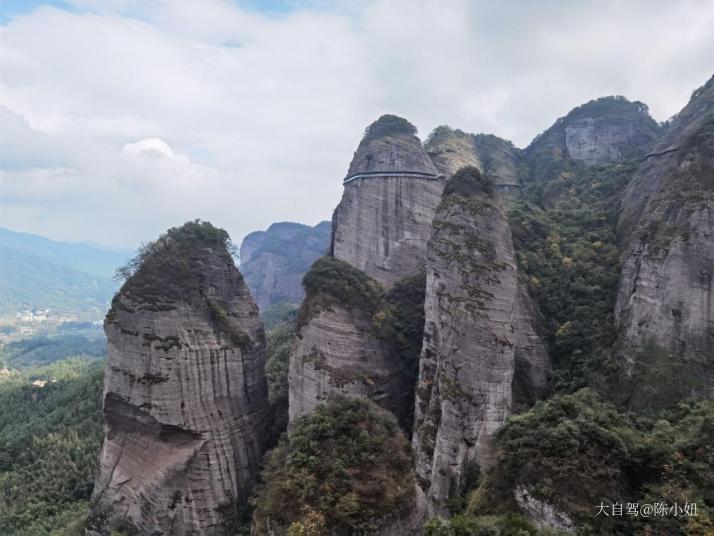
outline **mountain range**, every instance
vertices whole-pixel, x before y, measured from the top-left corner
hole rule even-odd
[[[103,314],[118,284],[112,279],[116,269],[128,260],[130,252],[112,250],[86,244],[54,241],[37,235],[16,232],[0,227],[0,313],[7,314],[27,310],[48,308],[58,312]]]
[[[712,301],[714,245],[714,76],[695,92],[679,114],[663,125],[653,121],[645,104],[614,95],[586,102],[561,118],[523,150],[493,135],[471,134],[443,124],[422,141],[408,119],[385,114],[368,126],[343,177],[343,194],[330,222],[311,227],[283,222],[248,237],[241,246],[241,268],[234,264],[228,232],[199,219],[171,229],[144,247],[127,269],[106,317],[107,351],[102,406],[104,436],[88,511],[77,523],[86,536],[134,535],[387,536],[709,535],[714,531],[714,316]],[[280,303],[300,304],[266,329],[259,311]],[[79,496],[87,498],[86,471]]]

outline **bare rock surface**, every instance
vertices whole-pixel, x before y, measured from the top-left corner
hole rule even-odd
[[[635,126],[631,124],[621,126],[610,124],[606,121],[588,117],[574,121],[565,127],[565,145],[569,156],[575,160],[583,161],[588,164],[618,161],[623,160],[623,149],[636,134]]]
[[[565,116],[560,118],[548,129],[534,139],[523,154],[531,167],[532,178],[538,181],[550,181],[556,177],[561,168],[552,164],[565,159],[588,166],[614,162],[643,157],[657,141],[661,133],[660,127],[650,116],[646,105],[637,101],[632,102],[622,97],[611,96],[590,101],[572,110]]]
[[[431,230],[431,223],[443,189],[443,183],[437,170],[415,134],[416,129],[404,119],[384,116],[369,127],[352,160],[344,187],[342,199],[333,216],[333,232],[332,253],[334,257],[349,263],[386,286],[390,286],[400,279],[423,270],[427,243]]]
[[[619,354],[630,363],[638,351],[651,346],[687,359],[697,370],[707,392],[714,393],[714,302],[712,286],[714,275],[714,78],[694,93],[689,103],[669,126],[664,138],[640,167],[625,193],[620,220],[620,233],[626,246],[621,283],[616,306],[616,318],[621,331]]]
[[[417,173],[434,176],[438,175],[438,171],[416,135],[416,128],[403,118],[385,114],[367,128],[350,164],[346,179],[359,174],[371,173],[375,174],[384,173]]]
[[[207,224],[192,222],[163,236],[153,246],[115,298],[104,324],[109,346],[105,371],[104,402],[105,435],[88,523],[90,535],[108,535],[115,529],[133,535],[229,535],[239,509],[245,507],[252,484],[257,478],[269,413],[267,387],[264,371],[265,339],[257,308],[244,281],[226,248],[227,234]]]
[[[494,434],[512,412],[515,396],[525,399],[524,392],[539,393],[544,389],[548,366],[546,352],[533,324],[534,309],[519,282],[509,224],[496,199],[491,184],[474,168],[465,168],[449,180],[434,222],[434,233],[430,241],[427,260],[426,319],[416,400],[416,411],[413,443],[419,480],[426,490],[431,513],[445,514],[444,501],[459,490],[471,463],[485,469],[494,463]]]
[[[439,172],[447,178],[451,176],[463,167],[471,166],[475,167],[488,176],[499,194],[509,195],[518,194],[521,187],[518,171],[520,152],[512,143],[493,135],[480,134],[476,135],[466,133],[458,129],[454,130],[446,126],[440,126],[431,133],[425,146],[427,151]]]
[[[509,141],[494,135],[482,134],[473,135],[473,142],[483,164],[482,172],[486,175],[493,184],[497,192],[506,195],[519,194],[521,186],[518,169],[522,151],[517,148]]]
[[[308,414],[323,402],[342,395],[371,399],[397,416],[402,416],[404,409],[409,407],[413,393],[404,364],[375,332],[372,319],[383,289],[377,283],[355,268],[335,259],[325,258],[318,260],[306,277],[308,292],[300,313],[301,320],[297,338],[291,351],[289,369],[289,418],[291,422],[298,417]],[[313,288],[311,282],[317,272],[327,272],[328,276],[320,288]],[[332,292],[342,284],[348,287],[349,294]]]
[[[484,166],[474,144],[473,135],[469,134],[457,129],[452,129],[447,126],[440,126],[433,131],[425,144],[425,148],[440,173],[448,178],[462,168],[470,166],[478,168],[483,173]]]
[[[540,529],[554,529],[569,534],[576,534],[576,529],[575,524],[568,514],[558,509],[549,503],[535,497],[532,494],[526,487],[520,486],[514,492],[514,496],[516,503],[527,519]]]

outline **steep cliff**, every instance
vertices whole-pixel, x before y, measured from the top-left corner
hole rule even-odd
[[[272,305],[283,303],[299,304],[304,296],[301,279],[314,261],[326,253],[330,246],[331,226],[329,222],[322,222],[313,227],[296,223],[282,222],[273,224],[265,231],[258,231],[248,234],[242,242],[240,247],[241,271],[259,307],[263,310]]]
[[[369,126],[355,154],[344,182],[343,196],[333,216],[333,232],[332,253],[335,258],[349,263],[386,286],[392,286],[398,279],[423,271],[426,247],[436,206],[439,202],[443,185],[440,175],[416,135],[416,128],[403,118],[388,115],[382,117]]]
[[[480,157],[476,150],[473,140],[473,135],[469,134],[457,129],[453,129],[447,126],[439,126],[429,136],[425,144],[425,148],[439,172],[447,178],[451,176],[463,167],[473,166],[483,172],[484,168]]]
[[[498,193],[508,195],[517,195],[521,187],[518,168],[521,151],[510,142],[493,135],[480,134],[475,135],[452,129],[447,126],[440,126],[433,131],[425,144],[425,148],[437,168],[442,175],[449,177],[462,168],[468,166],[474,166],[489,177]]]
[[[491,134],[475,134],[473,138],[473,142],[483,164],[482,172],[487,175],[498,193],[510,195],[519,195],[521,183],[518,169],[522,155],[522,151],[514,146],[512,142]]]
[[[495,432],[512,412],[515,397],[526,403],[524,393],[541,393],[545,387],[548,364],[546,352],[534,326],[535,312],[526,291],[519,283],[509,224],[495,197],[491,183],[474,167],[461,169],[448,182],[435,219],[427,257],[426,319],[418,382],[413,443],[417,459],[417,474],[426,490],[432,512],[444,513],[446,499],[463,491],[464,483],[472,467],[488,468],[494,460],[493,440]]]
[[[131,535],[232,535],[239,512],[244,509],[252,484],[256,481],[269,414],[267,387],[264,373],[265,337],[256,306],[227,249],[228,234],[204,222],[191,222],[171,230],[143,250],[128,271],[129,278],[114,299],[105,322],[108,345],[104,390],[105,435],[88,523],[90,535],[107,535],[116,529]]]
[[[670,123],[662,140],[645,159],[625,192],[619,225],[620,236],[626,245],[621,284],[616,307],[616,316],[621,335],[618,353],[629,363],[635,361],[638,353],[664,352],[675,358],[683,358],[691,368],[687,374],[701,384],[693,389],[714,393],[714,300],[712,286],[714,270],[714,77],[692,95],[690,102]]]
[[[623,161],[644,156],[656,142],[660,133],[659,125],[649,116],[647,105],[637,101],[631,102],[623,97],[603,97],[589,102],[574,109],[565,116],[558,119],[553,126],[535,138],[525,151],[525,156],[531,167],[530,178],[537,181],[546,181],[557,177],[559,173],[572,171],[573,163],[581,163],[587,166]]]
[[[369,398],[390,411],[404,422],[408,417],[413,391],[413,375],[403,355],[397,354],[375,324],[376,316],[383,308],[384,289],[377,282],[349,264],[330,257],[317,260],[304,279],[306,297],[299,314],[298,335],[291,352],[289,370],[289,422],[312,411],[322,402],[342,395]]]

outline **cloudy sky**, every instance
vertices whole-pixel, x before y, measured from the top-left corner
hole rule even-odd
[[[195,0],[0,0],[0,226],[66,240],[95,242],[130,248],[183,221],[201,217],[227,229],[237,242],[248,232],[285,220],[314,224],[329,217],[341,194],[341,181],[365,126],[384,112],[397,113],[417,124],[422,138],[441,123],[473,132],[496,133],[521,147],[576,105],[602,95],[620,94],[647,103],[655,119],[664,120],[677,112],[714,71],[714,3],[709,0],[425,1],[387,0],[331,2]]]

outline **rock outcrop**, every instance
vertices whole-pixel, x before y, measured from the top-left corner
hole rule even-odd
[[[576,534],[576,528],[575,524],[569,515],[543,500],[536,497],[524,486],[519,486],[514,492],[515,501],[519,509],[528,520],[533,524],[540,529],[554,529],[566,534]]]
[[[541,181],[555,178],[554,173],[561,170],[554,169],[553,161],[568,159],[588,165],[616,162],[644,156],[656,142],[660,134],[660,127],[650,116],[646,105],[637,101],[631,102],[623,97],[603,97],[589,102],[574,109],[564,117],[558,119],[553,126],[535,138],[525,151],[525,156],[532,166],[532,178]]]
[[[443,183],[437,170],[416,135],[416,128],[405,120],[394,116],[384,116],[369,126],[354,156],[345,179],[342,199],[333,216],[333,238],[331,252],[335,258],[347,262],[388,287],[401,278],[420,272],[424,268],[426,246],[431,230],[431,223],[443,189]]]
[[[480,156],[483,166],[480,170],[489,178],[497,192],[505,196],[518,195],[522,186],[520,180],[518,167],[520,162],[522,151],[517,148],[509,141],[494,135],[484,134],[473,135],[473,142],[477,152]]]
[[[404,363],[375,329],[374,317],[378,310],[384,289],[377,282],[349,264],[330,257],[325,257],[317,261],[305,277],[306,297],[299,314],[298,337],[291,352],[289,370],[289,416],[290,422],[313,411],[319,404],[343,395],[371,399],[403,420],[407,418],[404,411],[411,407],[410,400],[413,395],[413,384]]]
[[[703,381],[705,390],[714,394],[714,301],[713,290],[714,268],[714,77],[694,93],[688,105],[670,123],[662,140],[645,159],[625,192],[618,230],[626,249],[621,283],[616,308],[616,319],[622,334],[618,351],[622,358],[631,363],[639,351],[658,349],[685,359],[696,368],[693,372]]]
[[[427,262],[426,319],[416,399],[416,410],[413,446],[416,453],[417,474],[426,491],[432,513],[446,513],[445,500],[461,490],[469,466],[489,467],[494,460],[493,441],[495,432],[512,412],[515,398],[523,400],[545,388],[548,365],[547,355],[534,325],[535,313],[527,293],[519,282],[509,224],[496,199],[492,186],[476,168],[464,168],[455,174],[448,182],[434,222],[434,232],[429,243]]]
[[[474,144],[474,135],[446,126],[439,126],[429,136],[425,144],[425,148],[439,172],[446,178],[450,177],[464,167],[475,167],[484,172],[484,166]]]
[[[302,278],[314,261],[326,253],[330,247],[331,227],[330,222],[324,221],[313,227],[301,224],[288,222],[274,223],[265,231],[258,231],[248,234],[244,239],[240,246],[241,271],[260,309],[264,310],[273,305],[284,303],[300,304],[304,295],[301,283]]]
[[[115,297],[104,324],[108,340],[108,358],[105,369],[104,404],[105,435],[88,523],[88,534],[105,536],[116,530],[132,535],[200,535],[223,536],[233,533],[238,512],[246,506],[251,486],[257,478],[269,416],[267,386],[264,373],[265,337],[258,310],[227,249],[228,235],[207,223],[193,222],[172,230],[144,249],[133,266],[135,270]]]
[[[512,143],[493,135],[480,134],[475,135],[452,129],[447,126],[440,126],[431,133],[425,145],[426,150],[440,173],[446,177],[450,177],[463,167],[472,166],[477,168],[489,177],[497,193],[507,196],[518,195],[521,187],[518,171],[520,152]]]

